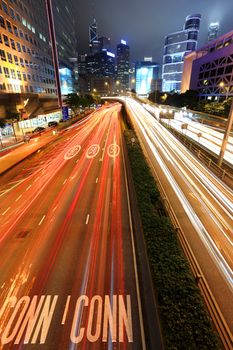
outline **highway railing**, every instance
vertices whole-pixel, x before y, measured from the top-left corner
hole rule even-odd
[[[215,162],[215,157],[210,155],[209,151],[207,150],[202,149],[199,145],[190,139],[185,135],[176,130],[167,124],[160,120],[160,123],[168,130],[185,146],[202,162],[217,176],[231,188],[233,188],[233,170],[232,172],[217,165],[216,160]]]
[[[173,225],[177,233],[178,238],[182,248],[190,264],[190,266],[196,282],[201,292],[214,325],[218,333],[223,345],[226,350],[233,350],[233,336],[216,301],[212,292],[198,262],[186,237],[185,236],[184,232],[180,226],[178,219],[169,201],[169,200],[150,159],[147,155],[147,152],[139,135],[136,130],[135,131],[140,142],[140,144],[149,163],[153,173],[156,179],[158,189],[160,193],[164,206],[165,210],[167,214],[170,218]],[[127,110],[129,115],[131,114],[129,110]]]

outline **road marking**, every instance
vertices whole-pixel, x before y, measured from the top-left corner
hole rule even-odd
[[[40,226],[44,220],[46,215],[44,215],[38,225]]]
[[[61,324],[64,325],[66,320],[68,310],[71,296],[69,295],[67,298],[66,304],[62,320]]]
[[[53,210],[53,212],[57,209],[57,205]]]
[[[63,186],[67,181],[67,179],[65,179],[63,183]]]
[[[31,188],[32,185],[29,185],[26,190],[27,192],[29,188]]]
[[[76,163],[78,163],[79,159],[78,160],[77,158]]]
[[[87,225],[89,221],[90,215],[88,213],[86,220],[86,225]]]
[[[11,207],[9,207],[1,214],[4,215],[9,211]]]
[[[96,183],[98,183],[98,176],[96,179]]]
[[[75,145],[77,146],[74,146],[68,150],[64,156],[64,159],[67,160],[71,159],[72,158],[78,154],[81,149],[81,146],[79,145]]]
[[[15,201],[16,202],[22,197],[22,193]]]
[[[92,145],[87,149],[86,154],[86,158],[90,159],[93,158],[99,153],[100,147],[98,144],[94,144]]]

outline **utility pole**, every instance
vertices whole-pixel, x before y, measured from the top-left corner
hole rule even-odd
[[[233,123],[233,100],[232,98],[232,102],[229,115],[228,118],[226,126],[225,134],[224,135],[222,144],[218,160],[218,165],[221,167],[223,160],[225,152],[229,137]]]
[[[54,23],[52,5],[52,1],[50,0],[45,0],[46,4],[47,17],[51,44],[52,51],[52,55],[54,67],[56,85],[57,89],[58,103],[59,108],[62,108],[62,100],[61,89],[59,71],[59,66],[57,49],[56,40],[55,30]]]

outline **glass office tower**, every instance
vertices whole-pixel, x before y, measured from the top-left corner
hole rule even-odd
[[[165,41],[163,61],[163,69],[162,73],[163,83],[163,91],[168,92],[174,91],[176,92],[180,92],[181,86],[184,59],[185,55],[195,50],[196,50],[199,30],[200,26],[201,14],[196,14],[194,15],[190,15],[186,17],[186,20],[182,31],[175,32],[166,36]]]

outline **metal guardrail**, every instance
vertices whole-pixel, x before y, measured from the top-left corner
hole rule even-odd
[[[231,188],[233,188],[233,172],[231,173],[227,170],[217,165],[217,163],[209,156],[211,155],[207,155],[208,151],[203,150],[200,146],[196,144],[192,141],[185,135],[184,135],[170,126],[160,120],[160,123],[169,131],[187,148],[202,162],[217,176],[223,181]]]
[[[149,162],[155,176],[157,183],[158,189],[160,193],[166,212],[170,218],[173,225],[176,231],[179,241],[184,252],[190,264],[191,269],[197,284],[201,292],[214,325],[217,330],[225,350],[233,350],[233,336],[216,301],[206,279],[205,278],[200,266],[196,259],[191,247],[180,225],[176,215],[166,195],[166,193],[159,179],[152,163],[149,157],[147,155],[148,162]],[[139,139],[140,144],[146,156],[147,152],[143,144],[140,140],[140,136],[136,133]]]

